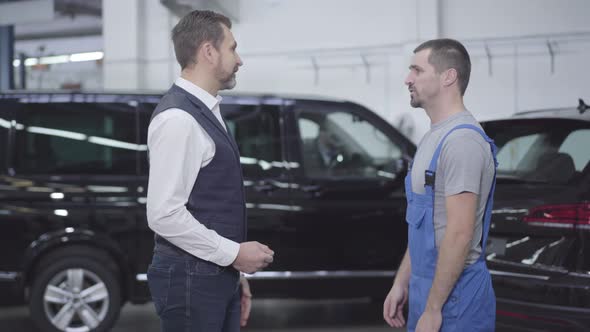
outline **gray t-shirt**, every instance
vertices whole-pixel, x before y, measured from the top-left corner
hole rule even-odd
[[[493,179],[494,173],[494,164],[490,146],[479,133],[471,129],[459,129],[450,134],[446,139],[441,150],[435,176],[434,224],[436,245],[439,249],[445,233],[447,221],[445,197],[465,192],[471,192],[478,195],[478,201],[475,228],[471,246],[466,261],[466,266],[471,264],[477,260],[481,252],[482,224],[487,200]],[[431,126],[430,130],[426,133],[419,144],[414,160],[411,174],[413,191],[421,194],[425,193],[424,184],[425,180],[424,173],[428,168],[434,153],[441,139],[453,128],[461,124],[470,124],[482,128],[470,112],[464,111],[450,117],[443,121]]]

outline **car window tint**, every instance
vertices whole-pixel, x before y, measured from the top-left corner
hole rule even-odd
[[[220,106],[228,129],[234,137],[238,145],[244,176],[246,178],[255,178],[275,176],[282,172],[284,166],[281,147],[279,119],[279,110],[278,106],[270,105],[250,105],[224,104]]]
[[[533,143],[539,139],[540,134],[533,134],[531,135],[527,135],[515,138],[506,143],[498,153],[497,158],[499,162],[498,169],[500,171],[513,171],[519,168],[525,168],[530,169],[534,166],[530,164],[525,166],[521,164],[522,161],[526,153],[530,150]]]
[[[304,170],[307,176],[314,177],[349,177],[392,178],[396,176],[387,171],[389,166],[393,164],[394,159],[401,157],[401,149],[393,142],[379,129],[367,119],[349,111],[327,111],[301,109],[296,112],[302,149],[301,153]]]
[[[16,145],[14,163],[15,171],[20,174],[83,174],[100,175],[137,174],[137,152],[146,150],[148,146],[137,144],[135,128],[135,108],[126,104],[72,103],[60,103],[38,104],[28,104],[19,113],[16,128]]]
[[[547,120],[531,120],[499,121],[486,124],[486,129],[493,137],[498,147],[498,177],[524,181],[560,184],[565,184],[581,175],[590,159],[590,149],[585,148],[590,138],[590,130],[589,125],[582,121],[553,119]]]
[[[590,129],[579,129],[581,130],[576,130],[569,134],[559,149],[559,152],[566,153],[570,155],[573,159],[575,165],[576,171],[582,171],[590,161],[590,150],[587,145],[590,144]]]
[[[303,140],[315,139],[318,136],[319,132],[319,125],[316,123],[310,120],[304,118],[300,118],[299,121],[299,125],[300,135]]]

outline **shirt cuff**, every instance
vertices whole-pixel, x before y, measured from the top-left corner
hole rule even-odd
[[[240,248],[240,244],[236,242],[230,240],[219,235],[220,240],[219,245],[216,251],[212,253],[209,260],[214,263],[221,266],[227,266],[234,262],[238,254]]]

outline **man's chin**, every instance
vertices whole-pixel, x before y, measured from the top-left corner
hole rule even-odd
[[[413,99],[410,101],[410,105],[414,108],[421,108],[421,103]]]
[[[230,80],[229,80],[225,82],[224,83],[221,89],[222,90],[228,90],[232,89],[236,86],[237,82],[234,75]]]

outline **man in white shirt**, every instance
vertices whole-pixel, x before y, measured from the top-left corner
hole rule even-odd
[[[154,112],[148,130],[148,146],[150,158],[150,170],[147,201],[147,215],[149,227],[156,233],[153,259],[148,271],[148,281],[152,298],[161,321],[162,330],[166,332],[181,331],[234,332],[246,325],[251,305],[251,294],[246,279],[240,277],[240,272],[253,273],[264,268],[273,261],[274,251],[259,242],[246,242],[246,211],[242,175],[238,148],[220,113],[218,90],[234,88],[235,74],[242,62],[236,51],[237,44],[231,32],[231,22],[227,17],[213,12],[196,10],[183,17],[171,32],[177,59],[182,69],[181,76],[163,97]]]

